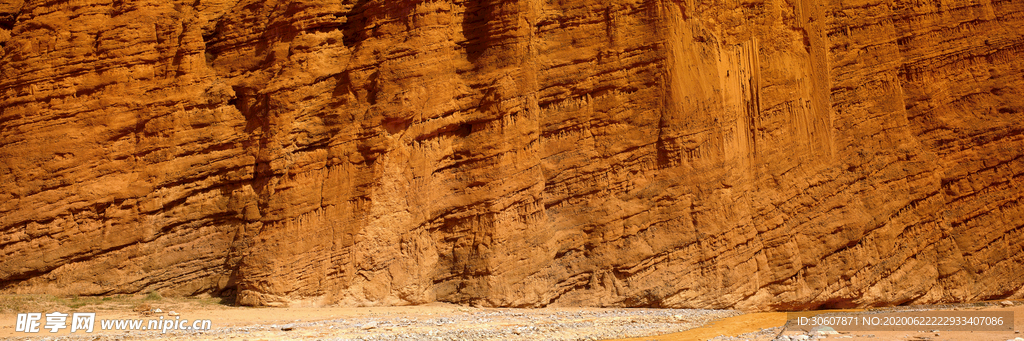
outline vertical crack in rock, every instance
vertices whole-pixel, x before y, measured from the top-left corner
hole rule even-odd
[[[10,1],[0,5],[0,58],[3,58],[7,53],[7,44],[10,39],[18,20],[20,14],[24,5],[23,1]]]
[[[345,13],[345,18],[344,22],[340,28],[344,33],[342,41],[345,46],[349,48],[355,48],[357,44],[365,39],[364,37],[367,33],[368,25],[367,27],[368,20],[365,15],[366,8],[370,0],[346,0],[342,4],[347,7]]]

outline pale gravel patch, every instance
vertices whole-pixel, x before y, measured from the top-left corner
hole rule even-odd
[[[573,309],[467,309],[458,312],[426,314],[383,314],[379,316],[342,318],[328,320],[265,325],[261,324],[237,327],[217,328],[207,331],[176,331],[163,334],[157,331],[133,332],[120,334],[45,337],[49,340],[96,340],[100,341],[170,339],[187,340],[295,339],[388,341],[401,340],[595,340],[636,337],[668,334],[702,326],[715,320],[743,314],[734,310],[674,309],[597,309],[593,308]]]

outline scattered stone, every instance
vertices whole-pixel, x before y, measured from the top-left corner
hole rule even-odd
[[[1013,302],[1008,300],[1004,300],[999,303],[1005,307],[1012,306],[1015,304]]]
[[[379,324],[375,321],[371,321],[362,325],[360,328],[363,330],[367,330],[376,328],[378,325]]]
[[[152,307],[148,304],[141,304],[134,307],[133,311],[142,315],[147,316],[152,314]]]
[[[179,316],[180,314],[174,311],[169,311],[167,314],[167,315],[172,316]]]
[[[825,326],[820,326],[812,329],[810,333],[813,335],[825,336],[826,335],[837,335],[839,334],[834,328]]]
[[[162,310],[158,308],[156,308],[152,309],[152,312],[155,313],[160,313],[164,312]]]
[[[798,335],[796,335],[791,337],[792,340],[806,340],[810,339],[810,336],[802,334]]]
[[[295,328],[294,324],[287,324],[280,327],[280,330],[285,331],[290,331],[294,329]]]

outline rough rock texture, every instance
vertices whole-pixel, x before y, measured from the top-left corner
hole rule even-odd
[[[386,305],[444,301],[489,306],[573,305],[793,309],[965,301],[1024,295],[1024,0],[688,0],[511,0],[420,1],[406,0],[163,0],[4,1],[0,8],[0,288],[7,292],[43,292],[87,295],[160,291],[166,294],[236,294],[238,303],[252,305],[311,304]]]

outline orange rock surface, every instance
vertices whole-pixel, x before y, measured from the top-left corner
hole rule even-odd
[[[233,295],[244,305],[318,304],[395,305],[440,301],[489,306],[530,307],[552,305],[797,309],[947,302],[1024,296],[1024,0],[877,1],[769,0],[515,0],[511,1],[305,0],[77,0],[52,2],[11,0],[0,3],[0,291],[92,295],[148,292]]]

